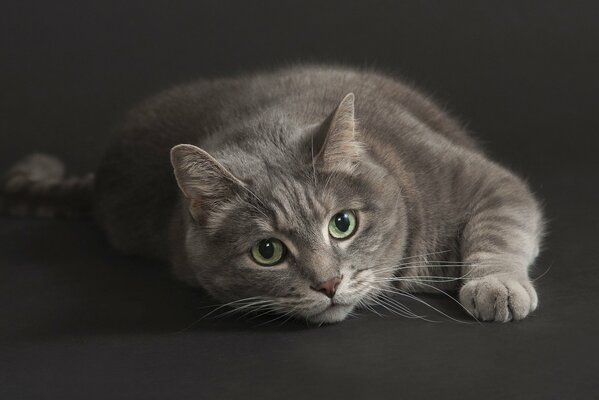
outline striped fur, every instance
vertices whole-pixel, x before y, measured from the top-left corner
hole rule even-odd
[[[240,312],[274,313],[278,318],[299,317],[316,323],[342,321],[355,308],[380,304],[400,314],[415,317],[393,295],[409,297],[411,292],[459,290],[459,298],[466,311],[481,320],[506,321],[524,318],[537,307],[538,299],[527,272],[538,253],[544,224],[539,205],[525,183],[509,171],[489,159],[458,122],[417,91],[394,77],[368,71],[322,66],[296,66],[280,70],[228,79],[203,80],[171,89],[148,100],[130,112],[96,172],[96,180],[64,180],[62,166],[54,160],[38,156],[15,167],[5,180],[10,210],[20,210],[19,199],[51,199],[55,190],[64,190],[54,199],[77,198],[82,201],[69,209],[85,212],[93,188],[93,213],[113,244],[124,252],[159,258],[171,264],[177,277],[199,286]],[[258,240],[275,237],[287,246],[287,257],[279,265],[264,267],[251,260],[250,249]],[[347,240],[336,240],[328,234],[328,221],[340,210],[352,210],[358,218],[356,233]],[[335,277],[341,280],[333,301],[312,288]],[[26,210],[46,215],[47,208],[27,205]],[[51,213],[59,213],[55,203]]]

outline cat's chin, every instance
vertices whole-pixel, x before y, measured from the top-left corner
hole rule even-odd
[[[345,319],[349,313],[354,309],[354,305],[345,305],[337,304],[327,308],[323,311],[308,317],[308,320],[313,323],[321,324],[326,323],[336,323],[341,321]]]

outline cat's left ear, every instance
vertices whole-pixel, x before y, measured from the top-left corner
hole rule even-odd
[[[189,203],[189,211],[193,218],[200,223],[205,219],[206,215],[228,199],[234,196],[244,184],[207,152],[195,146],[187,144],[180,144],[172,148],[170,154],[175,176],[179,187]]]
[[[315,161],[325,170],[344,170],[351,173],[359,161],[362,149],[361,145],[356,139],[356,123],[354,113],[354,93],[349,93],[343,99],[331,115],[327,118],[313,137],[313,151],[316,156]]]

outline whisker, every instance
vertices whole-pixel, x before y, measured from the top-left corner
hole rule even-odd
[[[232,308],[232,309],[216,316],[214,317],[216,318],[220,318],[242,311],[242,310],[258,306],[263,304],[265,305],[273,303],[272,300],[261,300],[263,301],[258,301]]]
[[[365,308],[370,311],[377,315],[377,316],[381,317],[383,316],[379,313],[364,300],[371,300],[373,299],[368,299],[368,297],[364,299],[361,299],[358,303],[359,306]]]
[[[425,283],[422,283],[423,286],[426,286],[439,292],[450,299],[457,304],[468,314],[471,316],[480,324],[480,321],[466,308],[456,299],[448,293],[439,288],[436,287]]]
[[[408,282],[418,282],[441,283],[447,283],[464,280],[469,280],[472,278],[462,277],[453,277],[435,276],[419,275],[414,276],[396,276],[387,278],[383,278],[372,281],[375,282],[399,282],[403,281]]]
[[[256,315],[255,315],[250,318],[247,319],[250,321],[259,318],[262,316],[274,313],[279,313],[284,308],[268,306],[267,310],[258,313],[261,309],[266,307],[261,307],[261,308],[257,310],[253,310],[253,312],[256,312]]]
[[[190,329],[203,320],[207,318],[216,312],[226,307],[231,307],[237,303],[241,303],[251,301],[258,299],[264,299],[264,296],[255,296],[253,297],[243,298],[223,304],[217,305],[211,305],[199,307],[198,309],[204,309],[212,307],[216,307],[215,309],[202,316],[188,325],[188,326],[176,332],[176,334],[182,333]]]
[[[418,263],[399,265],[383,268],[373,268],[374,272],[382,273],[413,269],[420,269],[451,268],[474,267],[479,269],[482,268],[495,267],[500,266],[500,263],[494,262],[496,263],[474,264],[470,263],[452,264],[441,263],[437,264],[426,264]]]
[[[381,268],[382,267],[376,268],[372,268],[378,271],[382,271],[403,269],[407,269],[411,267],[446,267],[444,266],[450,267],[454,267],[471,266],[471,263],[456,262],[436,261],[429,261],[428,263],[422,262],[418,262],[411,262],[405,263],[395,264]]]
[[[293,310],[291,310],[287,312],[283,314],[282,314],[275,318],[271,320],[265,322],[261,324],[257,325],[257,327],[263,326],[264,325],[269,324],[287,316],[293,312]]]
[[[532,279],[530,279],[534,282],[541,279],[542,278],[549,272],[552,266],[553,265],[549,265],[545,271],[540,275],[539,276]]]
[[[239,318],[246,318],[250,315],[254,313],[256,314],[252,317],[247,319],[251,320],[256,318],[263,314],[257,314],[258,313],[266,308],[268,310],[264,311],[265,315],[266,313],[275,312],[279,310],[274,303],[268,303],[266,304],[258,305],[254,307],[252,307],[245,311]],[[239,310],[237,311],[241,311],[243,310]]]
[[[421,254],[411,256],[403,257],[399,260],[404,260],[411,259],[419,257],[424,257],[433,255],[437,255],[447,253],[452,251],[450,250],[445,250],[441,251],[433,252]]]
[[[408,307],[385,294],[381,294],[380,297],[388,302],[387,304],[392,307],[401,311],[398,315],[411,319],[421,319],[430,322],[438,322],[434,321],[428,319],[423,316],[418,315],[411,311]]]
[[[393,289],[381,289],[384,291],[396,294],[402,296],[407,297],[423,304],[449,319],[453,320],[455,322],[466,324],[470,324],[470,322],[458,320],[450,316],[444,312],[433,306],[427,302],[411,294],[400,289],[395,288]]]
[[[222,304],[223,303],[209,305],[197,307],[198,310],[214,307],[224,307],[233,303],[235,303],[250,300],[262,298],[265,298],[262,296],[254,296],[252,297],[239,299],[228,303]]]
[[[284,321],[277,325],[277,327],[281,326],[288,322],[290,320],[296,316],[292,313],[288,316],[288,318],[284,320]]]
[[[378,296],[372,298],[371,301],[375,304],[383,308],[391,313],[391,314],[398,315],[408,318],[412,318],[411,314],[406,313],[402,310],[399,310],[391,305],[387,304],[387,303],[382,296],[384,296],[384,294],[379,292]]]

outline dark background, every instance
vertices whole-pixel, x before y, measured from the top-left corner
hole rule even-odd
[[[416,303],[405,303],[441,323],[429,323],[367,313],[336,325],[319,328],[268,320],[206,319],[195,323],[206,311],[202,295],[171,280],[163,267],[151,261],[124,257],[112,250],[91,222],[0,218],[0,397],[4,399],[53,398],[193,399],[236,398],[481,398],[564,399],[592,398],[597,395],[597,320],[599,268],[595,259],[599,224],[599,138],[599,7],[596,2],[546,1],[459,2],[439,1],[94,1],[3,1],[0,7],[0,171],[33,150],[61,156],[75,173],[94,169],[116,121],[135,102],[168,86],[198,77],[219,76],[302,61],[332,62],[375,67],[407,77],[455,113],[480,138],[491,155],[524,176],[544,203],[549,221],[549,238],[533,272],[540,295],[540,308],[526,321],[501,325],[454,322]],[[453,317],[463,318],[459,307],[444,297],[422,297]]]

